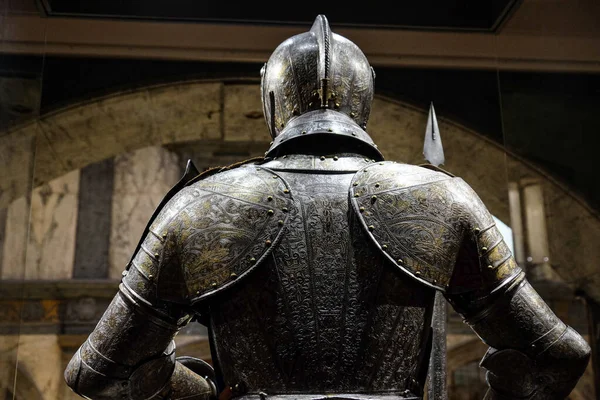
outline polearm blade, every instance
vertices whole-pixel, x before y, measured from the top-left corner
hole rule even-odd
[[[447,321],[446,302],[441,292],[436,292],[433,309],[431,325],[432,339],[432,345],[429,364],[428,377],[428,400],[448,400],[446,380],[446,325]],[[443,147],[433,103],[431,102],[426,129],[423,152],[424,158],[431,164],[437,167],[445,162]]]
[[[424,157],[431,165],[438,166],[444,164],[445,161],[443,147],[433,103],[431,103],[427,122],[423,152]]]

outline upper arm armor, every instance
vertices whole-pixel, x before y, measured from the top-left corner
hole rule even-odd
[[[285,181],[278,174],[252,164],[213,175],[189,185],[176,194],[162,210],[150,227],[147,235],[131,263],[130,271],[126,280],[128,285],[146,290],[148,286],[155,287],[157,300],[183,304],[192,304],[213,295],[230,286],[259,265],[270,253],[279,240],[288,218],[288,210],[292,202],[291,193]]]

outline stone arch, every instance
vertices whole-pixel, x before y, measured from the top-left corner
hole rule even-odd
[[[4,157],[3,174],[0,184],[0,209],[26,192],[33,182],[34,186],[97,161],[149,145],[168,145],[200,141],[207,150],[263,143],[265,150],[270,139],[262,116],[258,80],[238,80],[231,81],[198,81],[180,82],[123,92],[77,104],[42,116],[37,120],[6,133],[0,139],[0,151]],[[600,220],[596,211],[551,177],[483,136],[442,116],[438,116],[447,159],[446,169],[464,179],[477,191],[494,215],[507,223],[508,219],[507,183],[510,179],[535,178],[543,184],[548,221],[551,263],[561,277],[575,288],[585,290],[590,297],[600,300],[600,274],[596,274],[600,251]],[[422,138],[427,116],[427,111],[396,100],[377,95],[368,129],[387,159],[419,164],[422,160]]]

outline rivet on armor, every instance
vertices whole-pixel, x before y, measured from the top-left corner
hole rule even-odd
[[[320,159],[321,160],[325,160],[325,156],[321,156]]]
[[[375,226],[373,225],[369,225],[368,227],[369,231],[373,231],[375,228]]]
[[[353,186],[358,186],[358,183],[355,182],[354,184],[353,182]]]
[[[283,190],[283,192],[287,194],[288,192],[289,194],[290,190],[286,188],[286,189]]]
[[[267,211],[268,215],[273,215],[274,213],[275,212],[271,209],[270,209]]]
[[[352,118],[356,117],[356,113],[355,112],[351,112],[350,115]]]
[[[127,276],[128,272],[129,271],[125,270],[122,272],[122,275],[123,277]]]
[[[303,135],[307,133],[304,129],[301,133]]]
[[[272,176],[273,179],[277,179],[279,177],[275,176]]]
[[[155,277],[151,274],[147,276],[149,277],[148,278],[151,280]]]
[[[268,247],[269,246],[272,244],[272,241],[270,240],[266,240],[265,243]]]
[[[475,234],[479,234],[481,232],[480,228],[477,227],[473,229],[473,230]]]
[[[333,132],[332,128],[328,128],[328,132]]]
[[[371,197],[372,203],[376,201],[377,200],[377,196],[375,195],[374,195]]]
[[[272,201],[273,199],[273,197],[272,196],[268,196],[267,199],[268,201]]]
[[[335,103],[335,108],[339,108],[340,107],[340,103]]]
[[[154,253],[155,258],[159,258],[159,253]]]
[[[358,135],[354,132],[352,132],[351,134],[352,136],[356,136]]]
[[[355,192],[354,197],[359,197],[360,196],[357,192],[356,194]]]
[[[197,292],[196,290],[196,295],[200,295],[201,291],[199,289]]]
[[[384,163],[382,162],[380,162],[379,165],[384,165]]]
[[[167,235],[167,233],[163,233],[162,235],[163,239],[166,239]]]
[[[284,207],[282,209],[283,212],[288,212],[288,208]]]
[[[335,161],[337,161],[339,159],[338,156],[334,156],[333,159]]]
[[[282,158],[285,159],[287,158],[287,155],[283,155]]]
[[[234,272],[233,271],[230,275],[231,280],[232,279],[236,279],[237,278],[237,274]]]
[[[278,225],[283,226],[284,225],[284,221],[283,220],[279,220],[278,223]]]
[[[380,184],[379,183],[375,183],[375,187],[378,188],[380,187]]]
[[[488,248],[486,247],[482,247],[481,250],[483,252],[487,252],[488,250]]]
[[[384,251],[388,249],[388,246],[384,244],[381,248],[383,249],[381,250],[385,250]]]
[[[422,275],[421,274],[421,272],[417,270],[416,272],[415,270],[415,275],[418,276]]]
[[[272,141],[271,140],[269,144],[270,146],[273,145],[274,142]]]
[[[250,258],[250,262],[255,262],[256,260],[256,258],[252,257]]]
[[[403,260],[401,259],[397,259],[397,263],[399,264],[403,264]]]
[[[214,282],[210,285],[214,288],[216,288],[218,286],[216,282]]]
[[[309,107],[312,107],[313,106],[313,102],[309,102]]]
[[[360,207],[359,210],[361,213],[365,211],[365,208],[364,207]]]
[[[493,269],[494,268],[493,265],[491,265],[491,264],[486,267],[489,269]]]
[[[435,279],[433,279],[432,282],[434,285],[437,284],[437,280]]]

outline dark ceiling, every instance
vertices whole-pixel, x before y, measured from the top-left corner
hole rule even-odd
[[[348,2],[320,2],[313,5],[309,2],[300,2],[277,7],[267,7],[260,3],[246,2],[233,5],[229,2],[221,1],[210,2],[182,0],[170,0],[165,8],[165,0],[90,0],[78,2],[69,0],[41,0],[45,13],[49,16],[97,17],[137,19],[176,20],[200,22],[246,23],[261,24],[292,24],[303,25],[312,23],[317,14],[325,14],[332,25],[338,26],[451,30],[493,31],[520,5],[520,0],[430,0],[389,2],[370,7],[368,3],[355,3],[359,8]]]

